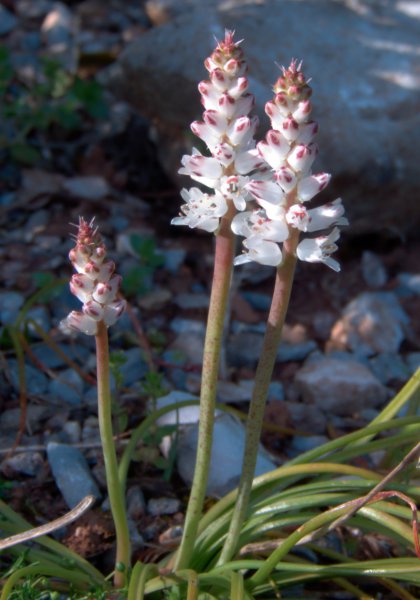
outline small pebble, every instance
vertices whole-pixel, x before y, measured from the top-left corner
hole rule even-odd
[[[60,490],[69,508],[74,508],[82,499],[88,495],[92,495],[99,500],[101,495],[98,487],[91,475],[90,469],[84,456],[79,449],[73,446],[52,442],[47,445],[47,454],[51,469],[57,486]]]
[[[383,287],[387,282],[388,277],[386,270],[380,257],[375,253],[368,251],[364,251],[362,255],[361,265],[363,277],[367,285],[372,288],[377,289]]]
[[[154,498],[149,500],[147,504],[147,510],[149,514],[153,516],[170,515],[174,514],[180,510],[181,506],[181,502],[176,498],[167,498],[164,497],[160,498]]]

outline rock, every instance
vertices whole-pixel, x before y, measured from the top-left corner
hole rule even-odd
[[[50,369],[55,369],[63,366],[63,360],[57,352],[45,344],[33,345],[32,350],[37,359],[46,367]],[[63,351],[68,358],[81,361],[82,363],[86,363],[90,354],[90,350],[82,345],[76,343],[71,345],[65,344],[58,344],[59,348]]]
[[[139,300],[139,305],[142,309],[149,310],[160,310],[171,301],[172,297],[170,290],[162,288],[157,288],[141,296]]]
[[[104,178],[99,176],[80,176],[78,177],[74,177],[67,179],[63,182],[63,189],[68,193],[73,196],[87,200],[100,200],[106,197],[111,192],[108,184]]]
[[[239,481],[242,465],[242,457],[245,439],[245,428],[241,423],[229,415],[223,414],[215,418],[213,445],[211,455],[211,462],[206,494],[213,497],[221,497],[236,487]],[[195,459],[198,440],[198,425],[192,425],[179,430],[177,445],[177,468],[180,475],[189,486],[192,481],[195,463]],[[258,456],[256,471],[256,476],[267,472],[277,467],[261,447]]]
[[[29,403],[26,408],[26,426],[30,432],[31,431],[37,430],[41,421],[47,418],[51,411],[49,407],[38,405],[36,405]],[[3,411],[0,417],[0,429],[6,430],[11,430],[17,432],[19,427],[21,414],[21,408],[14,408]]]
[[[220,402],[236,403],[243,402],[249,402],[251,398],[254,384],[252,380],[243,380],[238,384],[232,383],[234,382],[219,381],[217,387],[217,400]]]
[[[17,20],[15,16],[9,11],[4,7],[0,4],[0,36],[4,36],[11,32],[15,28],[17,24]]]
[[[16,0],[14,4],[15,10],[18,15],[26,19],[34,19],[45,16],[52,8],[52,4],[51,0],[38,0],[34,3],[33,0]]]
[[[144,359],[144,354],[140,348],[136,347],[124,351],[123,355],[126,361],[118,369],[118,370],[122,377],[123,385],[129,387],[142,380],[148,372],[148,366]],[[115,385],[114,377],[112,376],[111,378],[114,385]]]
[[[47,450],[48,460],[57,486],[60,490],[69,508],[74,508],[85,496],[92,495],[99,500],[101,496],[99,489],[92,477],[86,460],[84,456],[78,448],[62,444],[52,442],[47,445]]]
[[[326,431],[327,419],[318,404],[307,404],[287,401],[286,406],[293,428],[302,431],[315,434],[322,434]]]
[[[169,498],[164,497],[160,498],[153,498],[148,501],[147,506],[147,510],[149,514],[153,516],[170,515],[174,514],[180,510],[181,504],[180,500],[176,498]]]
[[[39,370],[29,365],[25,364],[25,375],[28,394],[33,395],[42,396],[47,391],[48,385],[48,380],[45,374]],[[18,374],[18,365],[15,359],[8,360],[8,366],[10,377],[10,382],[16,391],[19,391],[20,385]]]
[[[409,319],[401,307],[395,295],[390,292],[366,292],[359,295],[346,306],[342,314],[342,318],[338,320],[332,329],[329,348],[343,349],[347,348],[359,355],[369,356],[378,353],[398,352],[401,343],[405,337],[404,326],[408,324]]]
[[[384,3],[378,0],[363,4],[342,0],[263,2],[256,0],[226,3],[221,0],[213,0],[205,3],[184,3],[182,13],[163,25],[149,29],[130,45],[102,78],[111,89],[157,123],[167,143],[159,144],[168,169],[175,175],[183,149],[181,138],[186,127],[199,113],[198,82],[207,76],[202,63],[214,47],[214,36],[222,40],[225,27],[236,29],[238,39],[244,38],[243,46],[250,66],[250,90],[256,95],[257,111],[267,125],[263,107],[271,95],[271,87],[278,75],[275,62],[287,65],[292,57],[303,57],[306,74],[313,78],[315,117],[320,123],[319,145],[321,150],[316,169],[334,173],[342,191],[345,182],[347,208],[352,226],[352,233],[377,231],[383,234],[384,226],[415,233],[420,223],[414,191],[417,181],[417,167],[420,159],[418,145],[420,123],[417,95],[419,84],[416,52],[394,50],[416,48],[418,43],[418,22],[405,7],[410,3]],[[302,36],[302,22],[311,24]],[[167,94],[169,88],[177,90],[176,94]],[[281,49],[279,54],[279,34],[281,38]],[[335,90],[331,94],[331,81]],[[340,60],[330,60],[339,55]]]
[[[313,326],[316,337],[320,339],[321,341],[325,341],[329,339],[331,331],[335,321],[335,316],[331,311],[316,311],[313,316]]]
[[[60,372],[59,371],[58,377],[50,381],[49,390],[49,395],[55,404],[59,404],[63,402],[70,405],[81,405],[83,398],[83,393],[85,385],[84,381],[77,372],[70,368]]]
[[[386,400],[388,396],[387,390],[373,374],[361,363],[348,360],[344,361],[334,358],[327,358],[311,361],[300,369],[296,375],[295,382],[302,395],[304,402],[316,405],[327,415],[330,413],[341,416],[349,416],[365,408],[381,406]]]
[[[292,456],[304,452],[311,450],[320,446],[328,442],[329,440],[326,436],[322,435],[315,435],[311,436],[294,436],[288,449],[288,450]]]
[[[193,331],[179,334],[173,342],[169,346],[168,350],[175,350],[180,352],[185,356],[186,362],[192,365],[201,365],[203,358],[204,335]]]
[[[309,340],[294,344],[283,342],[280,344],[276,359],[278,362],[301,361],[305,359],[310,353],[317,349],[317,343],[313,340]]]
[[[35,477],[41,473],[44,467],[44,461],[40,452],[27,452],[22,452],[16,453],[9,457],[4,459],[1,463],[1,472],[5,475],[10,478],[17,475],[23,475],[33,477]]]
[[[410,374],[414,374],[416,371],[420,366],[420,352],[411,352],[413,353],[409,353],[406,357],[406,361],[410,372]]]
[[[168,425],[176,425],[193,424],[199,422],[199,405],[197,404],[176,409],[163,415],[157,419],[157,423],[159,426]],[[161,397],[156,400],[156,410],[180,402],[188,400],[198,400],[200,399],[186,392],[182,392],[177,390],[174,390],[165,396]],[[220,410],[215,412],[219,414]]]
[[[268,395],[267,397],[268,401],[284,401],[284,395],[285,397],[283,384],[281,382],[273,381],[272,381],[269,386]]]
[[[23,235],[25,242],[32,242],[36,236],[40,233],[44,232],[48,224],[50,219],[50,215],[48,211],[44,209],[38,210],[31,214],[25,225]]]
[[[45,306],[35,306],[30,309],[26,314],[25,318],[22,324],[22,329],[26,327],[29,332],[33,338],[38,339],[42,339],[41,335],[36,331],[36,329],[31,321],[35,322],[41,329],[45,332],[49,331],[51,327],[51,321],[50,317],[49,312]]]
[[[41,27],[41,31],[46,42],[50,46],[64,45],[69,43],[74,29],[74,19],[72,11],[64,4],[60,2],[56,2],[53,6],[52,10],[46,15]]]
[[[232,335],[228,338],[227,345],[227,360],[229,365],[235,367],[254,367],[258,361],[261,353],[263,342],[263,336],[260,334],[247,331],[243,331]]]
[[[204,336],[206,330],[206,326],[204,322],[196,320],[183,318],[179,317],[175,317],[170,323],[170,329],[176,333],[180,334],[190,332],[198,333]]]
[[[244,291],[242,294],[246,300],[250,303],[253,308],[260,311],[268,311],[270,307],[272,299],[270,295],[258,292],[248,291]]]
[[[17,318],[19,314],[20,309],[24,303],[24,299],[23,295],[17,292],[13,291],[5,291],[0,293],[0,320],[3,324],[8,325],[12,325]]]
[[[410,377],[410,371],[400,355],[395,353],[384,353],[369,359],[369,367],[377,378],[385,385],[393,381],[400,382],[404,382]]]
[[[130,518],[134,521],[139,520],[146,512],[146,502],[142,491],[139,485],[135,485],[128,488],[126,495],[127,512]]]
[[[66,435],[69,443],[75,444],[80,442],[82,432],[80,423],[77,421],[66,421],[63,427],[63,431]]]
[[[372,252],[368,251],[364,251],[362,255],[361,268],[362,266],[362,273],[365,283],[370,287],[375,289],[383,287],[386,283],[388,278],[386,270],[380,257]]]
[[[404,296],[420,296],[420,274],[400,273],[397,279],[399,283],[399,287],[397,290],[397,294]]]
[[[209,295],[206,293],[181,293],[176,295],[174,299],[174,303],[180,308],[185,310],[188,309],[207,309],[209,305]]]
[[[177,274],[178,271],[184,262],[186,257],[187,251],[183,248],[169,248],[162,250],[162,252],[164,259],[164,267],[173,274]]]

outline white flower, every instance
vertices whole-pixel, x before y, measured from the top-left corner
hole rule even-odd
[[[216,231],[219,225],[219,219],[227,212],[227,204],[225,199],[221,193],[216,191],[215,194],[207,194],[196,188],[191,188],[190,190],[182,189],[180,194],[187,204],[181,205],[181,210],[184,214],[172,219],[171,224],[176,225],[187,225],[191,228],[198,228],[210,232]]]
[[[292,226],[304,232],[311,232],[318,231],[329,228],[335,225],[343,226],[348,224],[347,220],[344,216],[344,208],[340,198],[332,202],[317,208],[307,210],[305,206],[301,204],[296,204],[290,207],[286,215],[287,222]]]
[[[234,260],[234,265],[238,265],[253,261],[266,266],[278,266],[282,260],[282,254],[279,246],[277,243],[263,240],[258,236],[253,236],[244,240],[243,245],[249,251],[237,256]]]
[[[340,265],[335,259],[331,258],[331,254],[335,252],[338,248],[335,242],[340,238],[340,232],[337,226],[326,236],[322,236],[315,238],[308,238],[299,243],[297,250],[297,255],[300,260],[311,262],[322,262],[334,270],[338,272],[340,271]]]

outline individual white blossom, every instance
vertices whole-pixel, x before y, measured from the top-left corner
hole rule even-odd
[[[114,275],[115,265],[112,261],[105,261],[106,255],[106,248],[98,231],[94,224],[94,220],[88,222],[80,217],[75,247],[69,253],[69,258],[77,272],[72,277],[70,283],[70,291],[83,303],[82,311],[72,311],[60,324],[61,330],[66,333],[76,331],[91,335],[97,335],[98,322],[103,321],[107,327],[113,325],[125,310],[126,304],[125,300],[117,298],[121,282],[121,276]]]
[[[330,257],[337,250],[337,246],[335,242],[340,238],[340,232],[337,226],[327,235],[314,238],[307,238],[301,241],[297,247],[297,255],[300,260],[311,262],[322,262],[337,272],[340,271],[340,266],[337,260]]]
[[[209,232],[213,232],[218,228],[220,217],[226,213],[227,209],[227,204],[223,195],[217,191],[213,194],[203,193],[199,188],[185,189],[181,190],[181,195],[186,203],[180,207],[183,214],[172,219],[172,224],[177,225],[187,225],[191,228],[197,227]]]

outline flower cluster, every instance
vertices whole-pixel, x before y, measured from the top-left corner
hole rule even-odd
[[[112,261],[105,261],[106,255],[106,248],[98,231],[94,224],[94,219],[89,223],[80,217],[75,247],[70,250],[69,257],[77,273],[73,275],[70,284],[70,291],[83,303],[82,312],[73,311],[59,324],[63,332],[77,331],[90,335],[96,335],[99,321],[103,321],[107,327],[113,325],[125,310],[126,301],[117,298],[122,276],[114,275],[115,265]]]
[[[181,209],[181,215],[172,219],[172,224],[200,228],[213,233],[218,229],[221,217],[226,214],[230,201],[239,212],[245,210],[247,201],[251,197],[246,187],[249,181],[248,174],[264,162],[255,147],[254,135],[258,122],[257,117],[248,117],[254,103],[254,98],[248,91],[248,81],[245,75],[247,68],[239,42],[233,42],[233,32],[227,31],[223,42],[219,43],[212,55],[204,62],[209,74],[209,80],[200,82],[199,89],[204,108],[203,121],[192,122],[191,130],[206,144],[212,156],[205,156],[194,148],[193,154],[183,156],[181,174],[189,175],[192,179],[211,189],[213,193],[205,193],[195,186],[189,190],[183,189],[181,195],[185,202]]]
[[[246,237],[243,243],[247,251],[235,259],[235,265],[253,260],[266,265],[279,265],[283,258],[279,244],[289,238],[291,227],[306,233],[330,229],[327,235],[304,239],[297,247],[296,254],[302,260],[313,262],[323,262],[335,270],[339,270],[339,263],[330,256],[337,248],[335,242],[339,236],[338,225],[347,225],[341,199],[315,209],[307,209],[305,204],[326,187],[331,177],[326,173],[312,174],[311,167],[319,149],[314,141],[318,128],[317,123],[309,118],[311,111],[311,89],[303,74],[300,64],[293,60],[288,69],[282,68],[282,75],[274,85],[274,99],[266,104],[266,112],[270,118],[272,128],[268,132],[264,141],[259,142],[257,146],[258,151],[270,168],[269,175],[259,179],[253,178],[246,186],[258,204],[257,208],[236,215],[231,226],[236,234]]]
[[[205,63],[211,79],[198,84],[205,110],[202,122],[194,122],[191,127],[194,133],[206,143],[212,156],[204,156],[195,148],[192,155],[183,156],[180,171],[213,191],[209,194],[196,187],[180,192],[185,203],[181,208],[182,214],[171,221],[175,225],[184,224],[217,233],[221,219],[233,203],[236,213],[230,225],[234,233],[243,237],[244,252],[234,260],[235,264],[253,261],[266,265],[279,266],[283,258],[280,244],[286,241],[294,230],[310,233],[323,232],[317,237],[307,237],[300,242],[295,251],[299,259],[311,262],[323,262],[338,272],[340,264],[330,256],[337,248],[335,243],[339,237],[339,226],[347,224],[341,199],[317,208],[308,209],[306,204],[327,186],[331,176],[326,173],[311,174],[311,166],[319,150],[314,140],[319,126],[310,118],[311,108],[310,96],[312,91],[302,71],[302,65],[293,60],[287,69],[282,68],[282,74],[274,86],[274,99],[266,104],[266,111],[272,123],[264,141],[257,143],[253,140],[258,118],[248,116],[253,104],[253,97],[247,91],[246,65],[238,42],[233,42],[233,32],[227,31],[225,37]]]

